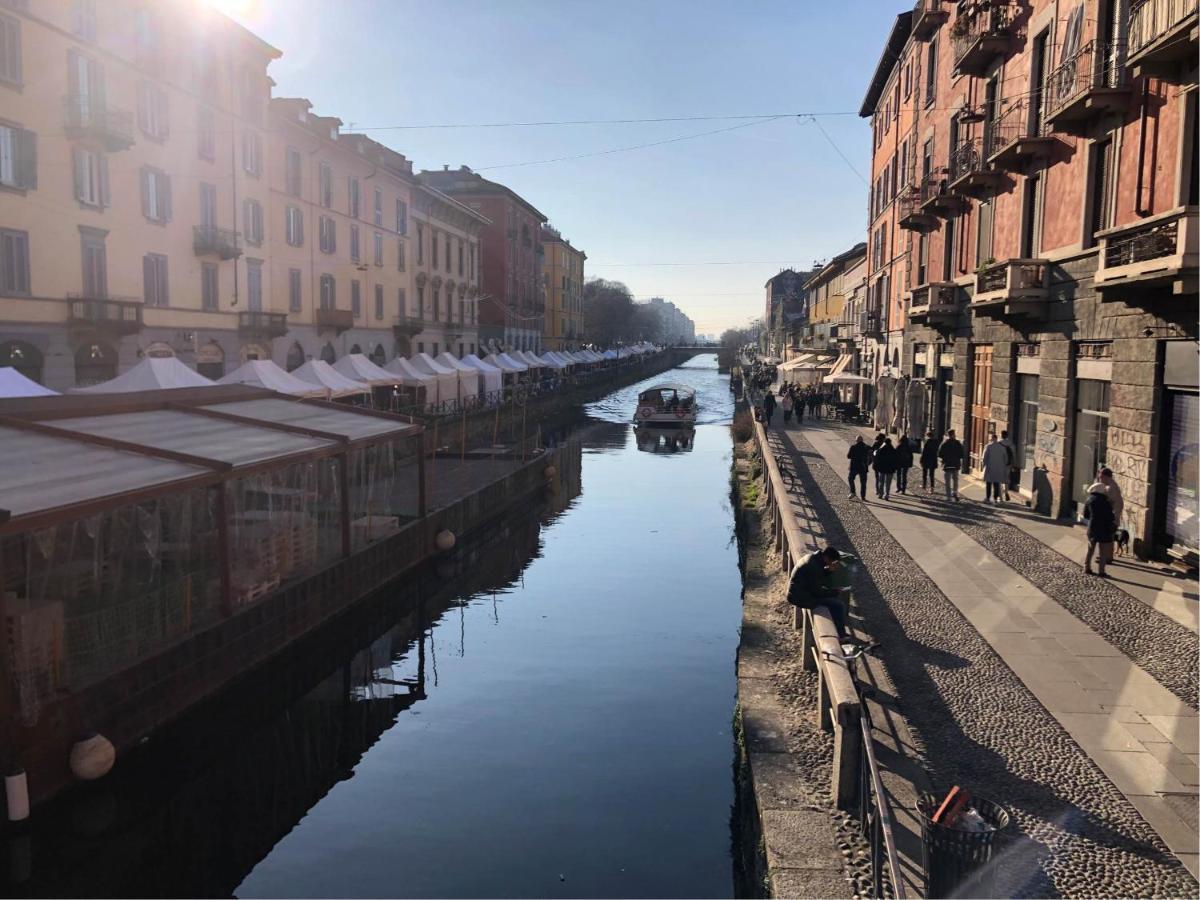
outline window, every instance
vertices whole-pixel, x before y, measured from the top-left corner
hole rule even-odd
[[[200,201],[200,225],[207,229],[215,229],[217,225],[217,191],[214,185],[206,183],[200,183],[199,187]]]
[[[449,234],[444,235],[444,253],[445,267],[447,272],[451,271],[452,264],[451,247],[451,243]]]
[[[148,137],[157,141],[164,141],[169,136],[168,96],[166,91],[149,81],[141,81],[138,86],[137,99],[137,112],[139,129]]]
[[[357,261],[360,259],[359,235],[359,227],[352,223],[349,227],[349,255],[352,260]]]
[[[0,185],[21,189],[35,189],[37,185],[37,140],[34,132],[11,126],[0,125]]]
[[[440,321],[440,302],[441,298],[440,289],[435,287],[432,292],[432,317],[434,321]]]
[[[327,162],[322,161],[319,165],[319,180],[320,202],[323,207],[328,208],[332,208],[332,170],[331,165]]]
[[[1112,184],[1113,180],[1112,165],[1112,137],[1093,143],[1091,150],[1091,171],[1089,189],[1089,198],[1090,212],[1088,233],[1085,237],[1085,243],[1088,247],[1094,244],[1096,234],[1112,225]]]
[[[397,241],[397,267],[398,271],[404,271],[406,267],[405,252],[405,244],[402,239]]]
[[[106,232],[98,229],[81,227],[82,280],[83,296],[90,298],[107,298],[107,271],[105,237]]]
[[[398,288],[397,298],[398,308],[398,316],[403,317],[407,314],[406,292],[405,288]]]
[[[351,310],[354,317],[358,319],[361,315],[361,286],[359,280],[351,280]]]
[[[374,235],[374,265],[379,266],[383,266],[384,262],[384,252],[383,237],[382,233],[376,232]]]
[[[73,0],[72,9],[72,30],[79,38],[93,42],[97,39],[97,16],[95,0]]]
[[[319,244],[320,250],[324,253],[331,254],[336,252],[336,229],[335,222],[330,216],[321,216],[319,220]]]
[[[419,284],[417,287],[417,301],[418,299],[417,312],[418,316],[423,317],[425,313],[425,307],[424,286]]]
[[[200,158],[210,161],[215,161],[216,153],[215,117],[212,110],[201,106],[198,110],[198,153]]]
[[[287,243],[292,246],[302,246],[304,241],[303,217],[302,212],[298,207],[288,206],[285,210],[285,231]]]
[[[0,294],[9,295],[22,295],[30,293],[29,245],[27,232],[0,228]]]
[[[253,68],[243,67],[240,72],[239,91],[242,116],[259,126],[262,122],[263,106],[263,79]]]
[[[259,133],[251,131],[243,132],[242,149],[243,170],[248,174],[254,177],[259,177],[262,173],[262,161],[263,147],[262,138]]]
[[[248,310],[253,311],[261,311],[263,291],[262,286],[262,260],[247,259],[247,280]]]
[[[301,196],[302,190],[301,184],[302,178],[302,159],[299,149],[290,147],[286,149],[285,166],[285,189],[288,194],[297,197]]]
[[[475,268],[476,256],[476,247],[474,243],[470,247],[469,259],[470,267],[470,279],[474,280],[476,276]]]
[[[430,238],[432,256],[431,261],[432,269],[437,270],[439,263],[439,245],[437,231],[431,228]]]
[[[384,319],[384,289],[382,285],[378,284],[374,288],[374,313],[376,321]]]
[[[4,15],[0,15],[0,81],[20,85],[22,78],[20,24],[17,19]]]
[[[396,231],[402,235],[406,235],[408,230],[407,226],[408,222],[407,217],[407,204],[402,200],[398,198],[396,201]]]
[[[457,243],[458,258],[457,272],[459,276],[464,276],[464,248],[461,239]]]
[[[994,213],[994,205],[992,201],[980,202],[979,209],[977,232],[976,261],[977,268],[988,260],[992,258]]]
[[[912,82],[912,62],[910,60],[906,62],[903,72],[903,93],[906,100],[911,95]]]
[[[361,190],[360,180],[355,176],[347,176],[348,192],[348,215],[352,218],[358,218],[360,214]]]
[[[302,288],[302,273],[300,269],[290,268],[288,274],[288,282],[289,312],[297,312],[301,311],[302,296],[301,292]]]
[[[141,195],[143,215],[149,220],[163,224],[171,219],[171,188],[169,176],[162,171],[145,166],[141,171]]]
[[[424,229],[422,225],[418,224],[417,227],[417,265],[424,265]]]
[[[924,104],[926,108],[932,105],[935,96],[936,86],[937,40],[935,38],[930,40],[927,50],[927,63],[925,75],[925,91]]]
[[[139,64],[144,67],[156,66],[158,62],[159,46],[159,32],[158,23],[153,11],[145,6],[135,10],[134,19],[135,41],[137,59]]]
[[[168,306],[168,297],[167,259],[163,254],[150,253],[143,257],[144,302],[148,306]]]
[[[1040,172],[1026,177],[1022,202],[1021,235],[1021,257],[1026,258],[1035,258],[1040,249],[1040,200],[1042,181]]]
[[[331,274],[323,274],[320,278],[320,308],[324,310],[329,310],[336,309],[336,284],[334,278]]]
[[[107,158],[102,154],[78,147],[73,150],[74,160],[74,177],[75,197],[80,203],[98,208],[110,205]]]
[[[216,311],[219,307],[219,271],[217,263],[201,262],[202,309],[209,311]]]
[[[425,349],[425,347],[424,342],[418,342],[418,353],[423,353]]]
[[[248,198],[244,202],[244,229],[246,241],[254,245],[261,245],[264,238],[263,210],[261,204],[256,200]]]
[[[374,225],[382,227],[383,223],[383,191],[377,188],[374,191]]]

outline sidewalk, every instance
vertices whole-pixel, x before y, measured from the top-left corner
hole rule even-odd
[[[894,495],[891,503],[846,501],[844,487],[834,504],[869,512],[1036,699],[1195,877],[1200,863],[1196,808],[1200,753],[1197,712],[1036,583],[1046,583],[1042,572],[1016,571],[978,541],[958,521],[959,508],[932,501],[924,494]],[[773,429],[799,466],[822,457],[844,486],[846,447],[854,431],[845,426],[807,420],[802,429]],[[1195,588],[1190,593],[1170,576],[1139,565],[1134,585],[1116,584],[1131,596],[1195,632]],[[1078,530],[1029,517],[1015,510],[1001,513],[1017,527],[1079,563]],[[1080,796],[1094,797],[1081,812],[1116,822],[1123,814],[1104,805],[1102,779],[1085,771],[1082,780],[1099,779]],[[1021,738],[1029,747],[1007,747],[1007,765],[1016,769],[1014,754],[1038,755],[1037,743],[1051,738],[1034,727]],[[1138,847],[1137,827],[1117,828],[1112,843]],[[994,510],[970,502],[962,504],[986,515]],[[902,708],[921,700],[899,695]],[[966,658],[962,672],[971,675],[972,662]],[[836,483],[832,478],[825,476],[828,495]],[[963,493],[972,498],[977,488],[971,484]],[[1117,565],[1120,575],[1134,566]],[[1128,851],[1145,860],[1146,852]],[[1056,795],[1062,786],[1050,783]]]

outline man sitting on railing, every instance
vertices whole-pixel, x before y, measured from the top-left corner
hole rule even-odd
[[[787,600],[791,604],[808,610],[822,605],[829,609],[840,637],[845,637],[845,624],[849,587],[834,586],[835,576],[842,564],[843,554],[831,545],[822,550],[809,554],[794,567],[790,577]]]

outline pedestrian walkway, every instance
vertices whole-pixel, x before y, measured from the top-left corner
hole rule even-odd
[[[1200,866],[1196,811],[1200,752],[1197,713],[1089,626],[980,544],[923,497],[893,494],[892,502],[869,502],[866,507],[975,629],[1195,876]],[[850,429],[822,423],[782,432],[783,444],[796,455],[799,434],[842,476]],[[1189,612],[1183,592],[1160,604],[1157,596],[1150,605],[1177,621]],[[1026,531],[1036,537],[1045,530],[1036,523],[1024,522]],[[1057,546],[1075,552],[1063,535]],[[1193,599],[1190,625],[1195,629]]]

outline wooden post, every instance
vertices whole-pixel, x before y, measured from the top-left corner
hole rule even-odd
[[[837,808],[845,810],[855,809],[858,797],[858,781],[861,773],[862,733],[860,722],[861,710],[857,707],[839,706],[834,737],[833,775],[832,780],[833,800]]]

